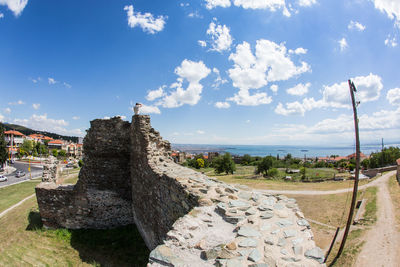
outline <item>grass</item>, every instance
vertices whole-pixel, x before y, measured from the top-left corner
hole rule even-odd
[[[0,266],[146,266],[149,253],[138,231],[134,225],[127,226],[109,230],[69,230],[65,229],[47,230],[42,227],[41,221],[36,202],[36,198],[32,198],[8,213],[0,219]]]
[[[396,179],[395,175],[391,176],[388,183],[389,187],[389,191],[392,199],[392,202],[394,206],[394,210],[396,218],[397,226],[397,227],[400,232],[400,186],[397,180]]]
[[[367,199],[367,203],[365,207],[365,211],[363,220],[363,224],[370,225],[374,224],[376,222],[377,218],[377,187],[370,187],[365,190],[363,197]]]
[[[8,186],[9,187],[0,188],[0,212],[4,211],[5,210],[25,198],[35,193],[35,189],[34,189],[37,184],[40,183],[40,180],[34,180],[30,181],[27,181],[19,184]]]

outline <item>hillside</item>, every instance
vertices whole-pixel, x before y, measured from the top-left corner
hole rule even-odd
[[[54,139],[59,139],[71,141],[75,143],[79,142],[78,141],[78,137],[72,136],[66,136],[48,132],[44,131],[40,131],[31,129],[20,125],[15,124],[3,123],[0,122],[0,125],[4,125],[3,126],[6,131],[9,130],[15,130],[20,132],[24,134],[24,135],[28,135],[36,133],[46,135],[44,136],[48,136]]]

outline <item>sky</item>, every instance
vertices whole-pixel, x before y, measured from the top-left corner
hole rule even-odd
[[[349,78],[356,84],[361,143],[368,144],[400,141],[400,45],[400,0],[207,0],[185,1],[145,0],[105,1],[0,0],[0,121],[17,124],[66,135],[84,136],[91,120],[116,116],[130,121],[133,114],[132,107],[137,102],[143,103],[141,114],[151,114],[152,125],[166,139],[173,143],[190,144],[324,145],[354,145],[354,125],[348,83]]]

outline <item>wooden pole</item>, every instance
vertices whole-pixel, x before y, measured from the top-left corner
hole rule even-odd
[[[353,82],[350,80],[348,80],[353,109],[355,129],[356,145],[356,163],[355,178],[353,192],[352,200],[349,214],[345,230],[341,244],[338,252],[332,263],[328,266],[332,266],[337,260],[340,256],[343,251],[352,221],[354,211],[356,202],[358,186],[359,178],[360,156],[360,149],[359,130],[358,125],[357,108],[355,100],[354,93],[356,89]]]

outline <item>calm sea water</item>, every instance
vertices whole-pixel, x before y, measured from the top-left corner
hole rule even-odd
[[[208,145],[186,144],[173,144],[172,146],[174,150],[178,150],[193,153],[221,152],[220,153],[228,152],[234,155],[240,155],[249,154],[253,156],[265,156],[270,155],[275,156],[277,155],[284,156],[289,153],[295,157],[323,157],[333,155],[346,156],[355,153],[355,146],[322,147],[316,146],[294,146],[272,145]],[[361,145],[361,152],[367,155],[381,150],[381,145]],[[384,147],[395,146],[400,146],[400,144],[389,144]]]

